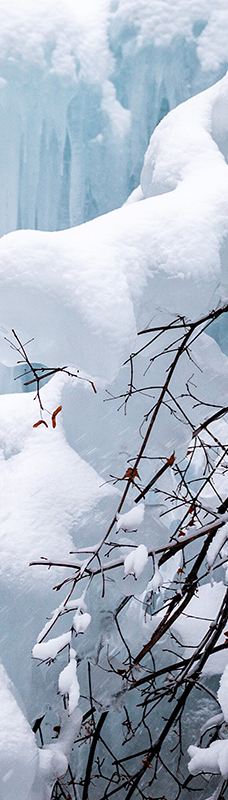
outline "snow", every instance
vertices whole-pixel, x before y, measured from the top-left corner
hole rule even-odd
[[[113,422],[114,411],[104,411],[103,390],[112,382],[122,383],[121,364],[135,345],[137,327],[151,320],[163,302],[165,319],[177,311],[194,318],[227,295],[227,274],[228,192],[226,152],[227,122],[224,112],[228,95],[228,76],[215,86],[172,112],[155,132],[145,159],[140,189],[124,207],[73,229],[59,232],[17,231],[0,239],[0,361],[1,391],[8,382],[8,393],[0,398],[0,443],[1,453],[0,492],[5,501],[0,517],[2,615],[4,620],[1,643],[3,654],[23,691],[29,710],[44,703],[52,703],[56,688],[54,678],[41,682],[46,666],[33,665],[34,686],[39,683],[39,693],[31,692],[31,677],[27,666],[31,641],[40,630],[32,655],[42,661],[52,659],[71,642],[71,632],[40,641],[66,611],[75,612],[73,622],[76,632],[85,632],[91,619],[82,596],[50,611],[54,604],[49,595],[50,586],[67,575],[63,570],[31,567],[27,563],[46,557],[61,562],[78,560],[76,549],[103,536],[112,500],[115,514],[119,489],[104,483],[116,464],[120,476],[139,425],[132,410],[124,421]],[[75,81],[72,98],[70,90],[65,103],[60,92],[58,114],[63,116],[62,142],[64,138],[66,104],[69,139],[64,156],[65,179],[70,164],[72,182],[64,185],[71,210],[65,220],[67,225],[81,221],[81,191],[90,173],[93,187],[103,195],[108,166],[121,177],[131,125],[129,110],[113,90],[107,64],[109,58],[105,3],[93,8],[86,47],[81,54],[85,40],[81,34],[77,68],[87,82],[84,95],[81,80],[75,77],[70,46],[75,27],[64,29],[64,9],[55,13],[68,38],[69,50],[60,38],[48,55],[49,81]],[[179,556],[160,573],[156,565],[154,576],[148,585],[151,564],[147,551],[167,543],[170,531],[156,517],[156,510],[147,501],[118,516],[116,530],[133,531],[143,524],[143,542],[136,548],[124,537],[123,555],[125,580],[121,568],[110,584],[111,606],[116,607],[118,597],[134,592],[134,578],[142,578],[136,589],[155,591],[176,571]],[[41,390],[46,422],[55,408],[62,405],[56,428],[32,427],[39,417],[39,407],[32,394],[12,393],[12,379],[15,356],[3,338],[14,326],[24,341],[36,337],[29,349],[30,359],[53,365],[66,364],[95,380],[98,391],[96,397],[89,386],[59,375]],[[225,593],[223,582],[203,585],[172,629],[183,640],[184,654],[189,657],[214,620]],[[193,346],[192,355],[204,372],[198,374],[198,390],[205,399],[210,384],[210,402],[227,402],[227,358],[206,334]],[[39,129],[34,141],[34,174],[30,169],[29,145],[24,144],[31,184],[27,182],[22,154],[20,191],[30,198],[31,218],[26,216],[26,224],[46,225],[49,212],[43,210],[45,164],[49,162],[48,135],[43,128],[41,150],[47,154],[41,177],[37,156],[40,145],[40,123],[44,110],[39,109],[40,116],[31,117],[30,137],[33,141],[33,125]],[[189,432],[162,407],[160,425],[153,430],[152,457],[167,450],[167,458],[175,443],[182,457],[189,443]],[[31,47],[30,20],[36,33],[41,11],[31,3],[35,16],[29,15],[29,5],[24,3],[26,15],[24,69],[30,59],[47,58],[50,27],[46,36],[46,20],[43,14],[39,44]],[[39,754],[41,783],[48,787],[45,798],[51,796],[51,781],[66,771],[69,756],[64,749],[51,751],[51,745]],[[59,674],[59,693],[68,696],[68,713],[73,719],[79,700],[76,653],[71,649],[69,662]],[[106,646],[108,640],[93,581],[91,592],[98,624],[91,625],[88,637],[77,639],[78,647],[91,647],[89,635]],[[84,105],[92,110],[98,106],[105,118],[108,142],[103,160],[103,118],[97,128],[86,117],[86,131],[77,129],[77,120],[85,117]],[[225,651],[211,657],[204,672],[222,674],[228,658]],[[99,62],[95,76],[97,52],[96,19],[100,12],[103,22],[104,61]],[[12,25],[11,48],[15,47],[16,69],[20,60],[19,12]],[[129,604],[129,640],[135,636],[136,621],[146,608],[138,602],[139,611]],[[113,43],[119,26],[124,24],[124,1],[113,10]],[[175,386],[176,391],[189,377],[189,362],[185,355]],[[224,535],[224,528],[208,554],[212,566]],[[79,3],[75,11],[84,26],[89,5]],[[138,53],[143,37],[151,34],[138,28],[136,7],[135,21]],[[89,140],[92,150],[85,171],[82,162],[82,141],[86,153]],[[175,476],[166,474],[161,486],[175,490]],[[17,632],[17,659],[14,636],[4,645],[10,628]],[[221,752],[209,754],[220,771]],[[106,500],[110,504],[106,517],[98,503]],[[151,478],[151,462],[142,465],[144,474]],[[36,180],[40,181],[39,200],[33,196]],[[103,172],[97,180],[98,149]],[[22,216],[25,220],[27,206],[20,196]],[[182,16],[182,24],[187,38],[191,34]],[[91,465],[92,461],[101,464],[100,474]],[[198,422],[199,409],[193,412],[194,424]],[[139,637],[145,638],[145,626],[140,628]],[[14,125],[20,146],[19,125]],[[52,162],[53,174],[57,175],[56,162]],[[10,183],[8,190],[19,200]],[[129,179],[123,174],[125,190]],[[8,31],[13,21],[9,12]],[[41,66],[46,76],[47,63]],[[116,152],[120,155],[117,170]],[[18,675],[18,659],[22,667]]]
[[[29,562],[44,556],[61,561],[73,547],[71,532],[81,514],[95,506],[101,497],[111,496],[113,490],[106,486],[101,488],[101,480],[95,471],[79,457],[66,440],[62,420],[59,415],[56,429],[32,429],[33,422],[39,415],[39,409],[34,403],[33,394],[1,395],[0,400],[1,496],[4,496],[4,504],[0,516],[0,535],[2,555],[0,570],[3,581],[14,581],[16,576],[29,587],[34,585],[34,575],[36,575],[36,591],[42,589],[44,582],[53,582],[54,574],[47,576],[41,568],[28,568]],[[44,406],[51,411],[58,403],[64,387],[64,380],[57,377],[43,388]]]
[[[228,663],[221,677],[220,682],[218,693],[218,700],[220,704],[224,717],[225,721],[228,722]]]
[[[56,230],[76,225],[121,205],[138,185],[143,159],[149,136],[167,111],[223,75],[228,62],[227,41],[228,19],[226,0],[217,0],[215,9],[209,0],[178,0],[174,14],[169,0],[119,0],[115,3],[111,0],[64,0],[60,5],[51,0],[8,0],[0,0],[0,117],[1,121],[0,176],[0,208],[1,234],[19,228],[35,228]]]
[[[53,660],[66,646],[70,644],[71,640],[71,632],[68,632],[57,637],[51,638],[42,642],[38,642],[33,648],[32,654],[34,659],[35,658],[42,660]]]
[[[138,529],[142,523],[144,518],[144,513],[145,509],[143,503],[141,503],[131,509],[127,512],[122,514],[117,515],[116,533],[122,529],[124,531],[133,531]]]
[[[91,616],[88,612],[80,613],[76,612],[76,613],[73,618],[73,626],[76,633],[77,634],[86,632],[87,629],[91,622]]]
[[[52,794],[53,784],[66,773],[74,741],[79,732],[82,720],[82,713],[77,707],[70,717],[65,712],[61,721],[61,728],[59,737],[55,742],[43,747],[38,752],[39,760],[36,778],[32,790],[31,795],[27,800],[37,800],[38,797],[42,800],[50,800]]]
[[[59,691],[63,696],[68,695],[69,699],[68,703],[68,707],[69,715],[73,713],[78,704],[79,699],[80,695],[80,688],[77,676],[77,668],[76,655],[75,651],[71,647],[70,652],[70,660],[68,664],[60,673],[58,680],[58,687]]]
[[[226,292],[226,256],[225,243],[228,232],[228,195],[227,166],[224,156],[227,119],[222,115],[219,133],[216,127],[217,114],[226,102],[228,90],[228,76],[201,95],[188,101],[170,114],[155,131],[146,157],[142,177],[142,187],[146,200],[131,204],[71,230],[52,233],[33,231],[12,233],[0,240],[0,311],[1,325],[8,333],[13,325],[20,334],[23,319],[23,336],[29,340],[32,331],[36,342],[30,349],[41,363],[72,363],[94,378],[112,381],[133,344],[136,332],[136,319],[146,289],[149,314],[159,305],[162,292],[166,291],[166,305],[174,312],[181,306],[184,313],[189,314],[193,295],[195,316],[208,305],[213,294],[213,301]],[[12,363],[12,354],[2,338],[0,352],[3,363]]]
[[[3,800],[27,800],[50,800],[52,792],[53,784],[57,779],[64,775],[68,767],[68,763],[74,741],[80,729],[82,718],[82,713],[77,707],[76,696],[73,704],[73,680],[72,687],[70,717],[63,713],[61,723],[61,730],[57,741],[39,749],[36,744],[35,737],[17,701],[15,689],[1,663],[0,668],[0,795]],[[74,685],[77,686],[77,678]],[[72,709],[75,702],[75,710]]]
[[[65,604],[64,608],[62,606],[62,610],[66,610],[68,611],[73,610],[80,609],[80,611],[86,612],[87,608],[86,604],[84,600],[83,595],[80,596],[80,597],[70,600]]]
[[[48,67],[51,73],[77,81],[79,68],[81,78],[87,82],[99,81],[105,78],[112,65],[112,59],[109,53],[107,38],[107,20],[108,0],[97,0],[96,5],[90,0],[78,0],[77,5],[71,0],[65,0],[58,9],[54,0],[40,0],[39,5],[33,0],[21,0],[20,7],[15,0],[10,0],[7,10],[5,0],[1,0],[0,7],[0,34],[1,58],[22,59],[26,62]],[[51,53],[47,54],[47,44],[51,44]]]
[[[138,47],[142,47],[144,41],[153,42],[158,46],[168,46],[178,35],[192,41],[194,40],[194,22],[195,24],[195,36],[198,40],[197,53],[205,69],[215,69],[219,64],[227,61],[227,42],[225,42],[225,33],[228,22],[228,12],[225,0],[217,0],[215,9],[208,0],[177,0],[175,7],[175,15],[168,0],[154,0],[153,4],[148,0],[119,0],[115,14],[119,35],[123,26],[129,24],[129,20],[133,21],[135,32],[135,36]],[[198,36],[197,22],[202,29]]]
[[[224,717],[223,713],[219,713],[208,719],[201,728],[200,730],[201,736],[208,731],[214,728],[218,727],[222,725],[224,721]]]
[[[188,769],[192,775],[196,775],[204,773],[221,774],[223,778],[228,778],[228,740],[222,740],[220,741],[216,741],[210,744],[208,748],[202,748],[192,745],[187,749],[191,759],[188,765]]]
[[[113,57],[109,50],[108,31],[110,25],[114,35],[121,35],[129,26],[133,28],[131,34],[139,48],[149,42],[158,46],[167,46],[179,35],[189,40],[197,39],[197,49],[204,68],[213,69],[227,60],[227,49],[225,38],[228,22],[227,6],[224,0],[217,0],[216,9],[212,8],[209,0],[177,0],[174,16],[168,0],[155,0],[152,6],[150,0],[119,0],[114,4],[109,0],[97,0],[96,6],[91,0],[78,0],[76,6],[73,0],[64,0],[59,9],[53,0],[41,0],[38,6],[34,0],[21,0],[20,8],[15,0],[11,0],[6,9],[5,0],[0,1],[0,39],[2,58],[9,56],[14,59],[22,58],[27,62],[45,65],[54,73],[65,76],[77,81],[79,76],[88,81],[99,81],[109,73],[113,64]],[[194,23],[201,23],[202,31],[198,34],[193,31]],[[47,43],[51,45],[51,53],[47,54]]]
[[[17,701],[14,688],[2,664],[0,666],[0,795],[3,800],[15,800],[15,796],[20,800],[30,800],[32,785],[36,774],[38,762],[38,753],[35,741],[35,737]]]
[[[190,657],[194,650],[200,643],[210,626],[215,620],[226,592],[226,588],[223,581],[212,583],[205,583],[199,587],[196,594],[189,603],[186,610],[175,622],[173,628],[175,634],[186,648],[183,653],[183,657]],[[226,666],[228,658],[226,649],[210,656],[203,669],[204,675],[221,674]],[[224,633],[219,638],[217,644],[224,644]]]
[[[140,544],[135,550],[131,551],[127,555],[124,560],[124,574],[126,578],[129,575],[134,575],[135,579],[139,577],[143,571],[147,563],[148,557],[148,552],[146,547],[144,544]]]
[[[148,584],[147,588],[147,592],[157,592],[162,586],[164,582],[164,578],[162,573],[159,569],[157,564],[155,564],[154,574],[152,579],[151,580]]]
[[[212,567],[218,555],[221,551],[228,537],[228,525],[224,525],[221,530],[219,530],[214,539],[208,548],[207,557],[208,567]]]

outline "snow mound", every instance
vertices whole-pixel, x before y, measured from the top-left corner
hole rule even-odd
[[[35,737],[16,700],[13,686],[2,664],[0,666],[0,795],[3,800],[15,800],[15,796],[20,800],[28,800],[31,796],[31,788],[36,774],[38,762],[38,751],[36,746]]]
[[[32,394],[16,394],[0,396],[0,438],[1,460],[0,489],[4,502],[0,517],[1,563],[0,569],[3,582],[19,579],[27,587],[34,587],[34,574],[36,578],[36,591],[40,590],[44,584],[53,584],[54,575],[38,567],[29,568],[29,562],[44,556],[59,560],[64,559],[73,547],[72,533],[82,515],[107,495],[111,496],[114,490],[106,485],[101,488],[101,480],[95,470],[82,460],[66,441],[62,422],[59,415],[56,429],[39,427],[34,431],[33,424],[39,413],[39,408],[34,403]],[[60,402],[65,379],[61,377],[55,377],[42,391],[44,406],[51,412]]]
[[[12,326],[28,340],[34,334],[36,358],[42,363],[70,363],[103,380],[112,380],[133,344],[140,307],[149,319],[164,292],[169,313],[180,311],[196,315],[227,292],[228,192],[228,169],[224,155],[227,126],[225,114],[220,117],[221,106],[227,102],[228,81],[227,77],[201,95],[185,103],[167,117],[153,135],[142,175],[142,187],[147,199],[138,203],[132,203],[77,228],[58,233],[20,232],[10,234],[0,240],[0,315],[2,329],[9,332]],[[1,361],[9,361],[9,350],[1,336]]]

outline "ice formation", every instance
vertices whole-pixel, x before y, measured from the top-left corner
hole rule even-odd
[[[1,131],[0,186],[1,234],[16,228],[37,228],[45,230],[56,230],[78,224],[120,205],[138,184],[144,155],[150,135],[158,122],[169,110],[196,92],[205,88],[224,74],[228,63],[227,40],[228,21],[226,0],[217,0],[215,8],[209,0],[177,0],[174,14],[169,0],[91,0],[63,0],[60,7],[52,0],[9,0],[0,0],[0,109]]]
[[[62,695],[68,698],[67,726],[56,743],[34,752],[39,776],[34,790],[34,765],[26,772],[23,800],[50,798],[54,778],[66,772],[69,754],[82,718],[77,706],[83,678],[83,659],[88,652],[97,658],[107,644],[117,654],[111,623],[103,619],[97,595],[93,595],[96,612],[87,636],[77,636],[78,658],[72,649],[67,663],[71,634],[85,632],[91,620],[83,596],[54,609],[49,588],[58,581],[58,567],[66,558],[83,567],[82,547],[97,541],[106,529],[137,426],[134,411],[121,421],[103,404],[104,388],[118,393],[121,382],[121,365],[135,346],[137,326],[147,324],[162,304],[165,319],[180,312],[193,319],[227,297],[228,184],[227,177],[227,118],[224,110],[228,99],[228,76],[168,114],[154,133],[145,157],[140,186],[135,190],[150,134],[160,117],[191,93],[209,84],[225,72],[227,8],[221,0],[214,11],[207,0],[179,0],[175,23],[169,0],[115,0],[64,2],[59,11],[53,0],[37,3],[24,0],[20,8],[11,0],[6,14],[4,1],[0,0],[1,79],[0,84],[1,113],[0,200],[2,232],[18,227],[44,229],[12,232],[0,240],[0,403],[1,495],[5,500],[0,513],[2,629],[0,647],[9,708],[14,694],[5,672],[5,667],[19,690],[30,722],[55,698],[55,714],[62,714]],[[114,572],[110,590],[112,614],[117,602],[135,575],[139,595],[146,587],[160,598],[159,588],[171,579],[167,568],[152,576],[148,552],[167,542],[170,531],[157,519],[151,492],[148,502],[132,510],[132,500],[117,519],[117,532],[139,529],[144,542],[136,547],[124,537],[122,563],[127,580]],[[40,412],[32,393],[22,393],[23,379],[15,387],[15,354],[5,341],[13,327],[25,341],[35,338],[29,349],[31,360],[51,366],[65,365],[94,380],[98,391],[95,397],[89,384],[59,375],[42,388],[45,421],[59,404],[64,408],[55,428],[32,428]],[[205,334],[193,347],[193,356],[204,370],[198,377],[199,394],[205,398],[209,381],[212,402],[227,403],[227,339],[224,330],[216,328],[217,343]],[[220,581],[202,586],[190,606],[193,614],[207,604],[208,617],[193,623],[183,615],[173,629],[189,650],[197,645],[217,611],[226,589]],[[181,456],[189,442],[189,433],[163,409],[160,428],[155,428],[151,457],[167,447],[167,458],[175,447]],[[131,638],[150,636],[150,621],[142,622],[141,596],[136,596],[126,613]],[[226,650],[209,658],[208,673],[220,675],[227,663]],[[15,700],[14,714],[33,754],[33,735]],[[55,677],[46,682],[34,659],[55,659]],[[55,561],[54,571],[27,565],[42,558]],[[225,540],[221,532],[209,554],[210,567]],[[110,679],[99,688],[101,701],[110,703]],[[225,772],[215,746],[209,755],[217,771]],[[120,466],[114,489],[106,482],[115,462]],[[198,748],[191,749],[192,771],[198,771]],[[190,377],[187,356],[181,365],[181,380]],[[16,658],[14,637],[8,635],[12,628],[19,634]],[[175,484],[171,471],[164,484],[169,488]],[[175,575],[179,561],[175,558],[169,567]],[[56,622],[56,635],[43,639]],[[110,210],[124,202],[133,188],[129,202],[114,211]],[[199,424],[199,410],[194,409],[194,425]],[[7,761],[4,774],[11,787]],[[18,768],[24,773],[24,752]],[[10,166],[9,179],[5,179],[7,162]],[[199,458],[192,466],[200,472]],[[6,800],[14,796],[10,787]],[[183,85],[179,84],[182,63]],[[66,616],[71,614],[67,633]],[[61,697],[56,698],[57,684]]]
[[[220,682],[218,693],[218,700],[220,704],[224,717],[225,721],[228,722],[228,663],[221,677]]]
[[[194,304],[195,317],[227,293],[226,261],[228,204],[226,148],[227,121],[223,109],[227,101],[228,76],[215,86],[176,109],[163,121],[155,133],[146,156],[142,177],[142,187],[146,200],[133,203],[78,228],[57,233],[16,232],[0,240],[0,314],[2,330],[8,333],[12,324],[19,333],[23,326],[23,334],[28,340],[33,332],[36,340],[36,359],[42,363],[75,363],[88,374],[111,381],[135,341],[136,323],[143,302],[143,319],[149,318],[159,305],[162,292],[166,297],[166,306],[172,314],[180,309],[188,316]],[[11,350],[1,341],[1,360],[7,363]],[[191,147],[189,141],[190,122],[192,134]]]
[[[215,621],[222,601],[226,592],[226,588],[221,580],[213,584],[207,583],[199,587],[196,595],[190,602],[186,613],[182,613],[174,625],[174,631],[178,638],[186,645],[185,656],[189,656],[200,643],[207,631],[210,625]],[[205,675],[222,674],[228,661],[226,649],[221,651],[210,656],[205,665],[203,671]],[[219,639],[218,644],[224,643],[224,632]]]

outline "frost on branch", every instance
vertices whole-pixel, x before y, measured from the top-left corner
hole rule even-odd
[[[77,676],[77,667],[76,654],[72,647],[70,649],[70,660],[68,664],[60,673],[58,681],[58,686],[60,694],[65,697],[68,697],[68,709],[70,716],[76,708],[77,707],[80,695],[80,688]]]
[[[76,634],[83,633],[86,631],[91,622],[91,615],[87,612],[85,612],[81,613],[77,611],[73,618],[73,626],[76,633]]]
[[[117,532],[121,530],[125,531],[135,531],[139,528],[143,521],[144,517],[145,508],[143,502],[129,511],[123,514],[117,514],[117,519],[116,530]]]
[[[140,544],[136,549],[131,551],[124,559],[124,573],[126,578],[129,575],[133,575],[136,579],[140,576],[144,569],[147,563],[148,557],[148,552],[146,547],[144,544]]]
[[[38,658],[43,661],[46,660],[54,660],[59,653],[68,645],[70,644],[71,638],[71,633],[70,631],[55,638],[51,638],[46,641],[38,642],[33,648],[32,652],[33,658]]]

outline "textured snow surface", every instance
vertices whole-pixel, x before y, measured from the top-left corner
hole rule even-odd
[[[142,524],[144,516],[144,505],[142,503],[134,507],[129,511],[123,514],[118,515],[116,527],[117,532],[122,529],[124,531],[130,531],[137,530],[140,525]]]
[[[73,626],[75,630],[76,634],[82,633],[86,632],[86,631],[89,626],[91,622],[91,615],[87,612],[82,613],[76,612],[73,619]]]
[[[14,688],[2,664],[0,666],[0,797],[4,800],[15,800],[15,796],[20,800],[28,800],[30,797],[31,789],[36,773],[38,762],[38,753],[34,735],[17,702],[15,695]]]
[[[71,632],[68,632],[58,637],[47,639],[34,645],[32,653],[33,657],[41,660],[45,660],[54,659],[57,655],[60,652],[68,645],[70,644],[71,638]]]
[[[107,42],[107,14],[110,0],[98,0],[95,4],[90,0],[64,0],[59,7],[53,0],[40,0],[39,4],[34,0],[22,0],[18,6],[17,0],[11,0],[7,8],[5,0],[0,1],[0,34],[1,58],[9,57],[15,59],[20,57],[26,62],[34,63],[42,67],[46,65],[51,72],[66,76],[76,81],[80,78],[91,82],[105,79],[112,65]]]
[[[202,748],[192,745],[187,749],[191,759],[188,765],[189,770],[193,776],[204,773],[221,774],[224,779],[228,777],[228,740],[223,740],[221,741],[216,741],[210,744],[208,748]]]
[[[39,413],[32,394],[19,394],[0,396],[0,438],[1,456],[0,491],[5,503],[0,516],[1,564],[0,569],[2,582],[18,579],[32,588],[36,574],[36,588],[42,588],[44,582],[53,582],[54,574],[47,576],[41,568],[28,568],[29,562],[44,556],[60,560],[73,548],[72,534],[81,515],[95,506],[98,501],[113,491],[107,486],[101,487],[101,480],[95,471],[79,457],[66,441],[60,415],[56,429],[39,427],[35,431],[32,426]],[[43,390],[44,406],[51,411],[58,405],[64,384],[64,379],[56,377]]]
[[[225,0],[217,0],[215,9],[208,0],[177,0],[174,13],[168,0],[124,0],[97,0],[95,5],[92,0],[80,0],[75,4],[73,0],[64,0],[60,7],[52,0],[40,0],[38,5],[35,0],[21,0],[20,5],[14,0],[10,0],[6,7],[5,0],[0,1],[0,32],[1,56],[20,57],[36,64],[47,65],[51,72],[68,76],[77,81],[82,76],[85,80],[98,81],[102,75],[104,79],[112,65],[112,58],[109,48],[108,33],[119,33],[129,27],[129,38],[135,34],[138,46],[150,41],[158,46],[167,46],[178,34],[189,40],[198,39],[197,46],[198,54],[204,68],[213,69],[227,60],[228,56],[226,34],[228,23],[228,12]],[[50,53],[45,47],[50,43]]]
[[[226,62],[228,53],[225,31],[228,24],[228,12],[226,0],[217,0],[214,8],[209,0],[177,0],[175,6],[175,14],[169,0],[146,0],[120,0],[116,4],[115,16],[120,25],[126,25],[132,18],[132,23],[137,33],[138,46],[142,45],[142,41],[153,42],[158,46],[168,46],[177,35],[193,41],[195,35],[198,39],[197,48],[198,56],[204,69],[214,69],[221,63]]]
[[[148,552],[146,547],[144,544],[140,544],[137,548],[133,550],[125,557],[124,564],[124,573],[126,578],[129,575],[133,575],[136,579],[140,576],[144,569],[147,563],[148,557]]]
[[[136,320],[146,285],[149,291],[144,300],[144,315],[149,317],[165,291],[167,308],[189,312],[194,298],[195,316],[227,291],[226,253],[228,230],[228,169],[225,158],[227,120],[224,110],[228,95],[228,76],[201,95],[187,102],[168,116],[154,134],[146,157],[142,178],[142,187],[147,199],[138,203],[133,203],[72,230],[57,233],[17,232],[0,239],[0,315],[2,330],[7,333],[13,325],[20,333],[23,319],[23,335],[29,340],[32,332],[36,339],[36,358],[43,363],[74,363],[92,375],[112,380],[133,343],[136,330]],[[10,350],[1,338],[1,360],[8,362]],[[186,277],[182,286],[179,277]],[[148,197],[155,192],[160,196]]]

